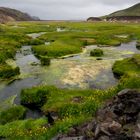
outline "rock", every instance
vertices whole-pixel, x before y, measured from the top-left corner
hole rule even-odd
[[[84,140],[86,139],[82,136],[78,136],[80,137],[67,137],[61,138],[58,140]]]
[[[95,137],[99,137],[98,136],[100,132],[100,125],[98,124],[95,130]]]
[[[96,112],[95,118],[91,121],[84,124],[80,126],[76,126],[72,127],[67,135],[67,138],[66,136],[62,136],[63,140],[73,140],[69,138],[77,138],[77,136],[81,136],[86,140],[140,140],[140,91],[136,90],[126,89],[120,92],[110,101],[101,109]],[[80,98],[78,97],[77,99],[77,97],[73,99],[75,102],[79,102]],[[71,137],[68,136],[73,136]]]
[[[137,41],[136,48],[140,50],[140,42],[138,42]]]
[[[135,130],[134,135],[134,139],[139,140],[140,138],[140,112],[137,118],[137,121]]]
[[[51,126],[52,125],[54,124],[54,120],[50,112],[47,112],[49,113],[45,116],[48,118],[48,122]]]
[[[36,62],[33,62],[29,65],[36,66],[40,64]]]
[[[103,58],[96,58],[96,60],[103,60]]]
[[[100,132],[104,133],[105,135],[110,136],[111,134],[109,131],[109,127],[110,123],[109,122],[105,122],[101,124],[100,128]]]
[[[101,122],[105,121],[110,122],[108,121],[112,122],[115,118],[116,120],[116,116],[115,113],[111,111],[107,108],[102,110],[97,111],[96,115],[96,119],[98,119],[98,121],[103,121]]]
[[[87,126],[87,129],[90,130],[95,131],[97,124],[97,122],[95,121],[90,122]]]
[[[68,133],[68,136],[72,136],[71,137],[76,135],[76,129],[72,128],[71,127]]]
[[[109,140],[111,139],[107,136],[101,136],[101,137],[97,139],[99,140]]]
[[[127,94],[131,89],[125,89],[121,91],[116,95],[119,97],[120,98]]]
[[[122,125],[117,122],[113,121],[109,126],[109,131],[112,133],[120,133],[122,126]]]
[[[76,96],[78,97],[74,97],[72,100],[72,102],[77,103],[78,103],[82,102],[83,98],[80,96]]]

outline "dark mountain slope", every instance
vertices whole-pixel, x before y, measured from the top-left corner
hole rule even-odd
[[[0,8],[0,23],[4,23],[10,21],[30,21],[35,20],[35,19],[26,13],[21,12],[21,11],[9,8],[1,7]]]
[[[137,4],[129,8],[115,12],[109,15],[108,16],[108,17],[112,17],[125,16],[140,16],[140,3]]]
[[[108,20],[113,21],[133,21],[140,22],[140,3],[139,3],[135,5],[133,5],[133,6],[123,10],[117,11],[108,15],[102,17],[100,18]],[[94,17],[93,20],[91,21],[94,21]],[[90,19],[92,19],[91,17]]]

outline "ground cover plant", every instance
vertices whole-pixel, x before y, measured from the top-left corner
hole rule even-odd
[[[104,52],[103,54],[103,50],[99,49],[95,49],[90,52],[90,56],[94,56],[99,57],[103,56]]]
[[[112,69],[115,75],[119,78],[119,82],[117,86],[111,88],[106,90],[94,90],[90,89],[82,90],[75,89],[71,90],[65,89],[60,89],[56,87],[52,86],[43,85],[34,87],[27,89],[23,89],[20,95],[21,103],[24,106],[16,106],[12,104],[14,96],[1,104],[0,105],[0,124],[0,137],[3,138],[16,140],[21,139],[31,140],[34,139],[45,140],[49,140],[55,136],[59,133],[66,133],[72,126],[80,124],[90,120],[94,115],[97,109],[103,106],[105,101],[109,100],[121,90],[127,88],[135,88],[140,89],[140,55],[136,53],[133,57],[118,61],[114,65]],[[17,50],[19,50],[22,45],[32,45],[32,49],[34,53],[41,61],[43,65],[47,65],[50,63],[50,59],[57,58],[66,55],[78,53],[82,52],[83,48],[87,45],[95,45],[116,46],[123,42],[128,42],[134,39],[140,40],[140,25],[133,23],[101,23],[91,23],[81,22],[77,23],[67,22],[22,22],[14,23],[15,22],[4,25],[0,25],[0,77],[5,78],[9,78],[14,75],[19,74],[19,68],[14,69],[15,73],[13,72],[13,67],[8,65],[6,62],[7,59],[14,59]],[[36,109],[42,111],[44,115],[38,119],[23,119],[26,107]],[[46,116],[49,112],[58,116],[51,127],[48,123],[48,120]],[[46,32],[36,39],[30,38],[27,34],[33,33],[36,32]],[[62,32],[57,32],[58,27],[66,30]],[[45,45],[44,42],[50,42],[50,44]],[[16,23],[17,27],[13,27]],[[127,37],[121,37],[122,35]]]

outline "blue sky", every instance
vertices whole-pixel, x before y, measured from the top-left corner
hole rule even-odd
[[[123,9],[133,5],[139,2],[140,2],[140,0],[0,0],[0,6],[8,7],[17,9],[30,14],[33,16],[37,16],[42,19],[50,19],[54,20],[63,19],[68,20],[77,19],[85,19],[92,16],[102,16],[113,12],[117,10]]]

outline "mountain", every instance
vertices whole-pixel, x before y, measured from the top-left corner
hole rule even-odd
[[[113,21],[131,21],[140,22],[140,3],[139,3],[135,5],[126,9],[118,11],[115,12],[106,16],[105,17],[106,20]]]
[[[140,16],[140,3],[139,3],[135,5],[126,9],[115,12],[109,15],[108,16],[108,17],[112,17],[125,16]]]
[[[103,20],[116,21],[131,21],[140,22],[140,3],[139,3],[135,5],[133,5],[133,6],[126,9],[120,10],[105,16],[101,17]]]
[[[21,11],[9,8],[1,7],[0,8],[0,23],[4,23],[10,21],[28,21],[37,20],[33,17],[32,17],[26,13],[21,12]]]
[[[98,17],[90,17],[86,20],[89,21],[101,21],[102,19]]]

